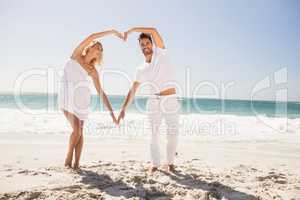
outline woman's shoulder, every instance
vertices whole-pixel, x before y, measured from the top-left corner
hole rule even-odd
[[[71,58],[69,58],[66,60],[65,61],[63,65],[63,69],[66,71],[68,71],[74,69],[74,65],[75,66],[80,64],[75,60]]]
[[[77,60],[70,57],[71,58],[68,58],[65,62],[65,66],[76,65],[80,65],[78,61]]]

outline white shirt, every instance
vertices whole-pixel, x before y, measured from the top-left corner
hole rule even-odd
[[[160,47],[153,46],[153,53],[150,64],[145,61],[142,64],[137,70],[136,75],[136,81],[140,83],[145,84],[150,87],[150,94],[154,94],[164,90],[164,89],[171,88],[176,86],[174,80],[175,82],[174,75],[174,69],[171,65],[168,54],[167,50],[159,48]]]

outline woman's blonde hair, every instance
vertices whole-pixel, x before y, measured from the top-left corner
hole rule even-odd
[[[100,52],[98,59],[94,60],[93,60],[91,64],[97,66],[95,65],[99,65],[99,67],[102,63],[103,57],[103,49],[102,45],[99,41],[95,40],[93,41],[88,45],[85,47],[82,53],[82,56],[86,56],[87,53],[90,49],[91,48],[97,45],[99,45],[100,49],[101,49]]]

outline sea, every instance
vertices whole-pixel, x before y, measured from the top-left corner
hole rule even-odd
[[[226,115],[249,116],[255,116],[259,115],[273,118],[276,117],[284,117],[292,119],[296,118],[300,118],[300,102],[283,102],[259,100],[240,100],[218,99],[193,98],[177,97],[181,105],[181,114],[185,115],[192,114],[197,114],[214,115],[218,114]],[[0,108],[17,109],[30,109],[34,110],[38,109],[47,110],[58,110],[57,101],[57,94],[33,94],[29,93],[15,96],[17,95],[6,93],[8,94],[0,94]],[[141,97],[137,96],[128,109],[128,112],[143,114],[146,108],[147,97]],[[108,96],[114,110],[120,110],[126,96],[114,95],[112,96]],[[105,107],[97,94],[92,96],[91,111],[105,111]]]

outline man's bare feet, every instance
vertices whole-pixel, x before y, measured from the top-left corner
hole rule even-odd
[[[167,164],[169,165],[164,165],[163,168],[165,171],[169,173],[170,172],[176,172],[175,167],[175,165],[173,164]]]
[[[168,167],[168,171],[171,172],[176,172],[175,167],[175,165],[173,164],[169,164]]]

